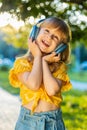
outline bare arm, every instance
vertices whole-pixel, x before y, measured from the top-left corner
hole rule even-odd
[[[42,59],[43,71],[43,80],[46,91],[50,97],[51,96],[52,96],[59,92],[61,88],[62,82],[62,81],[55,78],[53,76],[50,71],[48,64],[47,60],[48,62],[48,58],[47,57]],[[57,58],[56,58],[57,60],[59,59]],[[53,55],[53,57],[54,57],[54,56]],[[51,56],[51,58],[52,58],[52,57]]]
[[[31,72],[25,72],[18,75],[18,79],[24,84],[27,85],[25,86],[33,90],[37,90],[39,88],[42,81],[42,68],[41,57],[36,57],[34,60],[33,67]]]
[[[38,47],[35,43],[36,42],[32,43],[30,39],[29,43],[30,41],[29,46],[29,47],[34,57],[34,60],[32,70],[31,72],[25,72],[21,74],[18,75],[19,80],[29,88],[33,90],[35,90],[39,89],[40,86],[42,81],[42,56],[40,51]]]

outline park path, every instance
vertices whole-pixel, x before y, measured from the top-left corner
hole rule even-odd
[[[14,96],[12,95],[0,88],[0,130],[14,130],[15,123],[16,123],[20,108],[20,101],[18,97],[19,96]]]
[[[72,84],[74,89],[82,90],[84,90],[82,91],[87,90],[87,82],[81,82],[75,81],[71,81]]]
[[[1,88],[0,89],[0,130],[14,130],[15,124],[17,120],[20,109],[20,100],[18,96],[16,96],[12,95]],[[71,81],[71,82],[73,86],[73,88],[83,90],[87,90],[87,83],[80,83],[75,81]]]

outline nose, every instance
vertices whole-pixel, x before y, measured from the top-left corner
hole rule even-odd
[[[48,39],[52,39],[52,34],[48,33],[50,34],[46,34],[48,35],[46,36]]]

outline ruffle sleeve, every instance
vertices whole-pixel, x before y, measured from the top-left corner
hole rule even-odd
[[[65,64],[63,63],[62,63],[59,69],[55,72],[53,74],[54,77],[59,79],[63,81],[64,81],[64,85],[62,86],[61,91],[67,91],[72,88],[72,85],[70,81],[69,77],[67,73],[67,68]]]
[[[22,85],[22,83],[18,80],[17,75],[18,73],[22,73],[27,71],[31,71],[32,66],[27,59],[26,59],[18,58],[20,59],[16,59],[15,63],[14,61],[14,66],[13,67],[9,72],[9,81],[12,86],[16,88],[23,86]]]

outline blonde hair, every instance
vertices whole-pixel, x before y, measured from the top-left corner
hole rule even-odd
[[[70,47],[71,35],[71,31],[69,25],[65,22],[63,22],[65,21],[61,19],[56,17],[51,17],[49,18],[48,18],[45,20],[44,21],[40,26],[42,28],[43,27],[54,28],[57,32],[58,30],[58,32],[60,35],[60,40],[61,38],[60,43],[63,43],[68,45],[68,46],[65,51],[64,50],[61,54],[61,61],[66,62],[64,63],[68,63],[70,60]]]
[[[61,19],[56,17],[50,17],[46,19],[40,24],[40,28],[46,27],[56,29],[54,30],[58,30],[58,32],[60,35],[60,40],[61,38],[60,43],[63,42],[65,45],[66,43],[68,47],[61,53],[61,61],[57,63],[54,63],[50,64],[51,71],[54,72],[62,62],[67,63],[69,63],[70,59],[70,47],[71,35],[71,31],[69,25],[65,22],[63,22],[65,21]],[[28,51],[26,55],[24,55],[25,58],[29,58],[27,59],[32,62],[33,61],[33,57],[31,53],[31,52]],[[52,67],[53,66],[55,67]]]

